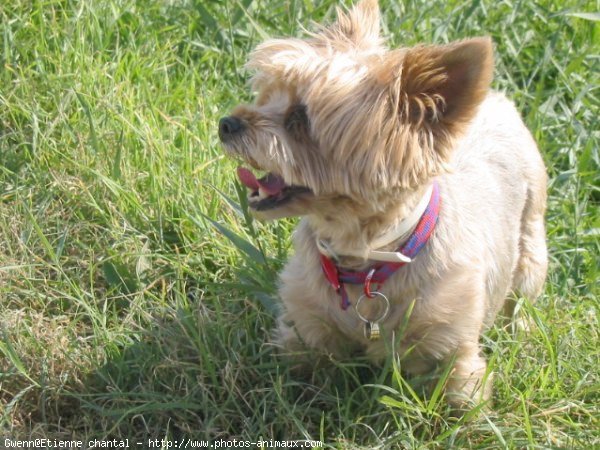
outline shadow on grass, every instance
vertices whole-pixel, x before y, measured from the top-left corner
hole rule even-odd
[[[89,376],[82,391],[72,394],[80,402],[82,426],[86,435],[144,441],[159,439],[179,440],[184,437],[214,441],[220,439],[264,440],[319,439],[323,436],[342,436],[355,442],[376,443],[378,433],[370,428],[382,419],[386,422],[390,419],[379,399],[381,391],[371,385],[382,382],[381,370],[361,361],[350,364],[334,364],[318,368],[307,378],[293,372],[288,360],[277,355],[275,350],[255,334],[266,334],[264,327],[270,320],[263,318],[229,317],[227,321],[218,320],[200,305],[187,309],[176,310],[173,315],[157,318],[152,326],[140,334],[140,338],[126,347],[114,349],[106,363]],[[259,324],[254,330],[247,322]]]

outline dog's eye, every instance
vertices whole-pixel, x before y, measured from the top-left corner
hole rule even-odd
[[[296,139],[300,140],[308,136],[309,126],[309,120],[306,111],[306,106],[299,104],[291,107],[287,113],[284,120],[284,126],[287,132],[291,134]]]

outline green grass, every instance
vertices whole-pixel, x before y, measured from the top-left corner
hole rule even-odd
[[[291,222],[255,224],[237,204],[244,201],[234,180],[234,164],[222,158],[214,125],[236,103],[249,99],[242,65],[249,50],[265,36],[299,35],[301,24],[333,18],[335,1],[137,1],[13,0],[0,3],[0,437],[91,440],[95,438],[298,439],[322,440],[326,448],[592,448],[600,445],[598,301],[600,214],[599,98],[600,38],[598,15],[580,16],[600,11],[598,0],[489,1],[437,0],[382,1],[386,31],[394,45],[436,42],[483,34],[492,35],[498,51],[495,86],[511,95],[540,145],[550,174],[547,223],[551,265],[544,295],[533,305],[522,301],[520,313],[537,323],[531,333],[494,328],[483,341],[496,376],[493,408],[474,421],[451,419],[442,398],[421,396],[418,380],[402,380],[394,363],[380,369],[362,360],[335,362],[302,379],[267,344],[273,324],[276,275],[290,250]]]

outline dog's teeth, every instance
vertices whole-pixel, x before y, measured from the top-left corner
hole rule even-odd
[[[265,199],[265,198],[269,197],[269,194],[266,193],[263,188],[259,186],[258,191],[258,198],[261,200]]]
[[[259,186],[258,189],[253,191],[249,194],[249,198],[253,201],[260,201],[270,196],[264,191],[264,189]]]

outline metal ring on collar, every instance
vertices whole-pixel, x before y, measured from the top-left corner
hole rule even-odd
[[[370,298],[363,294],[361,295],[354,306],[355,311],[357,315],[363,322],[368,323],[378,323],[386,319],[390,309],[390,303],[388,298],[382,293],[374,290],[371,294],[373,296],[369,299],[372,300],[376,297],[383,299],[384,305],[384,310],[382,314],[377,318],[373,320],[368,320],[361,314],[359,310],[359,306],[364,298]]]

